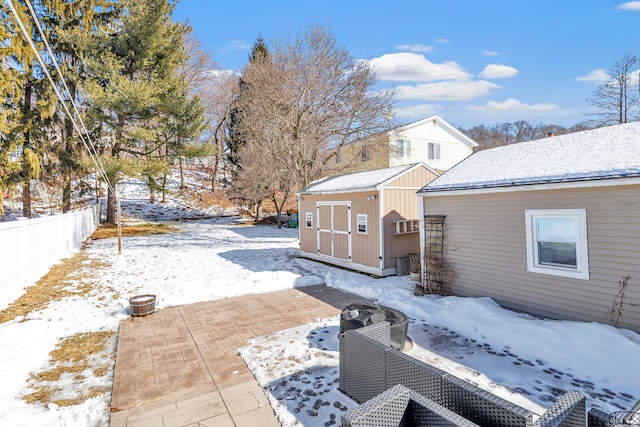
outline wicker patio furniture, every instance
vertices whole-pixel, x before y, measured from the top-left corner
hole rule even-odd
[[[402,398],[398,401],[415,410],[420,405],[431,408],[434,404],[448,412],[440,411],[439,416],[446,418],[453,414],[471,423],[466,425],[518,427],[534,426],[539,427],[583,427],[587,425],[585,396],[575,391],[568,391],[553,406],[540,416],[426,363],[393,349],[389,343],[389,324],[385,321],[359,329],[346,331],[340,335],[340,390],[362,404],[343,416],[343,426],[429,425],[459,425],[455,424],[384,424],[357,424],[368,410],[378,413],[384,412],[385,400],[393,401],[390,390],[399,383],[407,390],[402,390]]]

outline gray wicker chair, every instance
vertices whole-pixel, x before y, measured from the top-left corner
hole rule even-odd
[[[629,411],[619,411],[608,413],[602,411],[594,408],[589,411],[588,416],[589,427],[599,427],[622,426],[640,426],[640,400],[638,400]]]
[[[477,427],[477,425],[414,391],[399,384],[342,415],[342,427],[387,427],[408,426]]]
[[[377,397],[398,384],[411,391],[413,402],[420,400],[417,396],[442,407],[473,423],[483,426],[546,427],[586,427],[586,397],[577,392],[569,391],[535,422],[536,414],[430,365],[391,348],[389,334],[390,329],[387,322],[382,322],[359,329],[347,331],[340,335],[340,390],[360,403]]]

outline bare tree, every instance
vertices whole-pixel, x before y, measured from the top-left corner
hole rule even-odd
[[[227,118],[229,109],[236,95],[238,78],[235,72],[221,70],[218,64],[212,58],[210,52],[206,51],[194,35],[190,34],[185,39],[185,49],[189,59],[183,64],[180,70],[192,91],[198,95],[203,106],[207,122],[207,128],[205,129],[203,142],[212,146],[207,150],[187,150],[192,153],[213,154],[213,163],[210,168],[211,176],[211,190],[215,191],[217,177],[221,159],[224,153],[225,122]],[[182,178],[182,156],[180,162]]]
[[[227,122],[229,118],[229,112],[237,96],[238,90],[238,76],[235,72],[229,71],[219,71],[210,75],[208,84],[202,87],[199,92],[201,97],[209,123],[209,129],[207,133],[209,142],[215,147],[213,163],[211,170],[211,181],[212,191],[216,191],[216,179],[219,173],[222,162],[224,158],[226,149],[225,142],[227,138]]]
[[[533,125],[526,121],[521,120],[511,123],[507,122],[493,125],[491,126],[479,125],[467,130],[459,129],[464,133],[479,144],[475,151],[487,149],[520,142],[535,140],[555,135],[560,135],[590,129],[587,123],[580,123],[568,129],[558,125],[541,123]]]
[[[335,149],[361,138],[390,129],[390,119],[395,103],[395,93],[393,89],[378,91],[373,90],[378,80],[375,71],[367,62],[354,60],[346,50],[337,46],[335,38],[323,27],[311,26],[303,36],[299,34],[285,43],[276,43],[271,55],[250,62],[242,73],[243,86],[238,100],[241,128],[247,144],[256,144],[264,158],[269,159],[269,167],[282,171],[299,187],[304,187],[328,171],[328,162],[334,157]],[[245,162],[241,158],[241,169]]]
[[[626,53],[614,65],[608,72],[611,80],[601,84],[597,87],[588,101],[597,110],[587,115],[594,116],[593,123],[597,127],[625,123],[640,118],[640,92],[640,61],[637,56]]]

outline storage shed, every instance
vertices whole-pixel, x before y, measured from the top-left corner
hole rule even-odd
[[[492,298],[505,307],[551,318],[603,322],[640,331],[640,165],[640,121],[510,145],[477,152],[443,174],[420,191],[422,224],[423,286],[427,289],[448,288],[455,295]]]
[[[424,163],[417,163],[382,169],[324,178],[315,182],[298,193],[300,253],[305,257],[379,276],[396,275],[397,258],[402,258],[406,260],[409,254],[419,252],[419,240],[418,199],[415,193],[439,175]]]

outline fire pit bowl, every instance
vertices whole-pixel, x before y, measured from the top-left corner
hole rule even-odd
[[[388,321],[391,325],[391,346],[397,350],[402,351],[407,338],[408,324],[408,318],[405,313],[395,309],[374,303],[368,302],[357,302],[346,306],[342,311],[340,317],[340,334],[347,330],[356,329],[383,321]]]
[[[156,296],[151,294],[147,294],[143,295],[138,295],[130,298],[129,301],[131,315],[135,317],[148,315],[152,313],[155,309],[156,300]]]

